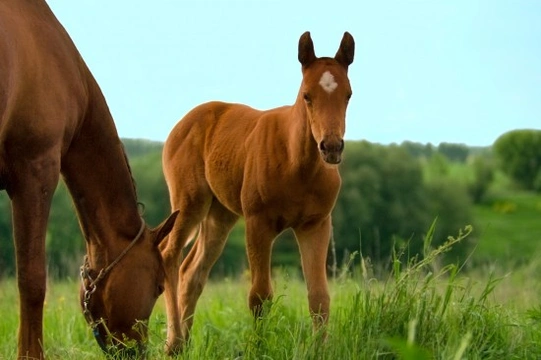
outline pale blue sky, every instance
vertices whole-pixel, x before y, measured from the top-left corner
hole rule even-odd
[[[47,0],[50,6],[68,31],[100,85],[113,114],[120,136],[164,141],[174,124],[190,109],[205,101],[218,100],[245,103],[261,110],[293,103],[299,88],[301,76],[297,55],[298,39],[305,30],[311,31],[317,56],[334,56],[344,31],[349,31],[356,40],[355,62],[350,66],[350,79],[354,94],[348,109],[346,139],[361,139],[385,144],[407,140],[425,143],[456,142],[471,145],[490,145],[502,133],[517,128],[541,128],[541,0],[370,1],[218,0],[163,1]]]

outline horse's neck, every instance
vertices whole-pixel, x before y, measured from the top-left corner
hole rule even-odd
[[[128,239],[133,238],[137,232],[141,223],[138,212],[135,188],[123,146],[119,138],[107,105],[97,85],[92,79],[90,87],[90,96],[86,115],[81,121],[79,132],[74,138],[67,152],[62,159],[62,174],[73,198],[85,238],[89,244],[97,244],[109,247],[116,245],[110,242],[120,237]]]

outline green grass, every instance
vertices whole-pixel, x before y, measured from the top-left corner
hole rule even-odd
[[[497,263],[501,265],[509,263],[524,263],[541,256],[541,194],[519,189],[501,170],[497,170],[487,193],[482,203],[473,205],[473,214],[476,227],[472,239],[478,244],[474,256],[474,263]],[[444,177],[451,179],[458,184],[465,186],[474,179],[473,167],[469,163],[447,162],[445,168],[445,174],[434,174],[432,168],[426,163],[423,168],[426,180]]]
[[[476,219],[479,242],[477,255],[484,260],[501,262],[505,259],[513,259],[513,261],[522,262],[538,257],[541,253],[541,195],[523,191],[504,192],[500,191],[491,195],[488,201],[483,204],[474,206],[474,215]]]
[[[369,264],[359,258],[353,260],[362,271],[351,273],[346,266],[341,276],[331,282],[332,307],[327,340],[323,341],[319,333],[313,334],[307,307],[305,286],[299,279],[289,278],[285,272],[278,272],[275,278],[275,299],[267,317],[255,325],[247,309],[246,296],[249,287],[247,278],[208,283],[198,306],[190,345],[179,359],[439,359],[541,359],[541,288],[538,275],[541,270],[541,262],[531,262],[509,274],[488,269],[463,274],[460,266],[439,264],[440,255],[463,236],[459,236],[443,247],[430,251],[426,242],[427,255],[423,260],[405,259],[398,253],[393,262],[393,271],[385,281],[372,278]],[[50,283],[45,310],[46,351],[49,359],[104,359],[81,315],[77,299],[78,282]],[[11,359],[15,357],[17,319],[17,297],[14,280],[0,283],[0,359]],[[167,359],[162,350],[165,339],[165,320],[163,300],[159,300],[150,322],[149,359]]]

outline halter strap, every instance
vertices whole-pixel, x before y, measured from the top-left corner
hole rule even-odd
[[[98,326],[104,320],[95,320],[90,311],[89,307],[91,296],[97,289],[97,284],[111,271],[114,266],[118,264],[121,260],[137,242],[141,237],[144,231],[146,222],[141,218],[141,226],[136,236],[117,258],[106,267],[100,270],[100,271],[95,279],[92,278],[90,274],[90,266],[88,254],[85,254],[83,264],[80,269],[80,274],[82,285],[84,291],[82,304],[83,306],[83,314],[87,322],[91,327],[93,334],[101,349],[106,353],[108,353],[108,349],[103,341],[100,337]],[[90,281],[90,283],[86,287],[85,280]]]

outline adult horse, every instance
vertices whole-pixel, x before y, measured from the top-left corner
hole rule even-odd
[[[17,265],[17,280],[20,296],[20,320],[18,338],[18,358],[44,358],[42,325],[46,280],[45,236],[51,200],[61,174],[72,195],[86,242],[87,256],[82,271],[82,305],[86,319],[91,323],[97,340],[103,348],[126,338],[142,343],[147,332],[144,326],[162,289],[165,274],[158,244],[170,232],[176,213],[154,230],[149,229],[139,215],[136,192],[125,153],[106,102],[97,84],[68,35],[44,1],[2,0],[0,4],[0,189],[5,189],[11,199],[13,226]]]
[[[252,278],[248,304],[255,316],[260,316],[263,301],[272,297],[270,263],[273,240],[287,228],[293,229],[300,249],[303,270],[308,290],[309,307],[316,327],[327,322],[330,302],[326,274],[326,259],[331,229],[331,214],[341,183],[337,166],[341,161],[347,104],[352,93],[347,73],[354,56],[354,39],[347,31],[334,58],[316,58],[310,33],[306,32],[300,38],[298,52],[303,78],[295,104],[266,111],[259,111],[244,105],[215,102],[203,104],[190,111],[174,128],[165,143],[163,155],[163,165],[172,207],[184,221],[176,223],[167,240],[160,245],[166,266],[166,280],[165,295],[168,319],[167,353],[179,352],[188,339],[196,304],[206,282],[211,268],[223,250],[228,234],[240,216],[245,218],[247,251]],[[198,232],[197,238],[191,250],[180,266],[182,248]]]

